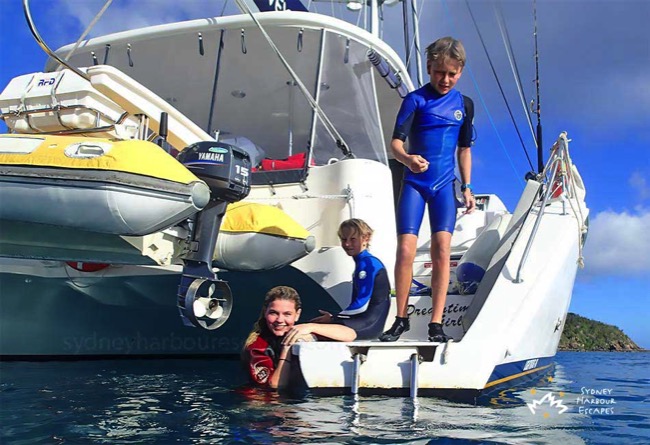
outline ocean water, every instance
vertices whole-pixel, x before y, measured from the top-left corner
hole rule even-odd
[[[409,398],[380,396],[356,397],[351,396],[319,397],[313,395],[287,396],[246,387],[238,360],[156,360],[57,362],[0,362],[0,444],[268,444],[272,443],[353,444],[528,444],[650,444],[650,353],[586,353],[562,352],[557,355],[555,368],[551,374],[522,388],[502,391],[476,405],[462,404],[439,399],[421,397],[414,401]],[[542,401],[533,413],[526,403]],[[552,396],[554,405],[547,403]]]

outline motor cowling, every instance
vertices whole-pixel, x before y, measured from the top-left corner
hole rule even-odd
[[[213,198],[231,203],[245,198],[250,191],[250,185],[251,163],[249,155],[242,149],[230,144],[214,141],[202,141],[186,147],[176,158],[187,168],[209,186]]]

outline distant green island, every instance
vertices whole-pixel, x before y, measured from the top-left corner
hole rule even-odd
[[[568,313],[563,332],[559,345],[559,350],[568,351],[617,351],[621,352],[628,351],[641,351],[643,350],[626,335],[618,327],[589,319],[573,313]]]

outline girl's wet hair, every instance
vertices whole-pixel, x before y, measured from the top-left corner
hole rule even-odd
[[[343,229],[350,229],[362,237],[367,236],[369,241],[370,240],[374,231],[366,222],[361,219],[356,218],[352,218],[344,221],[340,224],[337,234],[339,238],[343,238]]]
[[[440,60],[443,61],[448,58],[458,61],[461,67],[464,67],[466,62],[466,53],[463,44],[459,41],[449,36],[438,39],[427,47],[426,52],[428,61],[436,61]]]
[[[286,300],[291,301],[294,303],[296,311],[300,310],[302,306],[301,300],[298,293],[294,288],[287,286],[276,286],[269,290],[266,295],[264,301],[259,318],[254,324],[252,329],[244,345],[244,349],[251,344],[258,338],[260,334],[268,329],[265,318],[267,309],[272,302],[278,300]]]

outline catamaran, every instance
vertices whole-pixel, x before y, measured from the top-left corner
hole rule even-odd
[[[44,71],[15,77],[0,95],[0,115],[11,132],[0,136],[0,282],[1,296],[0,355],[6,359],[238,354],[268,289],[279,284],[294,286],[302,295],[305,313],[344,308],[349,302],[353,265],[339,245],[336,229],[343,219],[363,218],[375,230],[371,251],[393,271],[395,248],[395,199],[402,172],[387,150],[397,109],[414,85],[402,60],[378,35],[379,8],[408,3],[416,11],[415,1],[347,1],[347,6],[369,16],[370,30],[308,10],[299,2],[236,1],[243,14],[153,26],[89,39],[52,51],[38,34],[25,0],[26,17],[36,39],[50,56]],[[397,392],[476,395],[513,380],[547,371],[552,365],[566,317],[587,228],[586,189],[569,154],[569,137],[563,132],[553,144],[548,161],[528,176],[524,191],[512,213],[494,193],[477,195],[477,212],[459,215],[452,241],[452,274],[443,323],[452,341],[440,344],[424,341],[430,306],[427,222],[422,226],[409,307],[413,328],[397,342],[303,343],[294,347],[303,380],[312,391]]]

